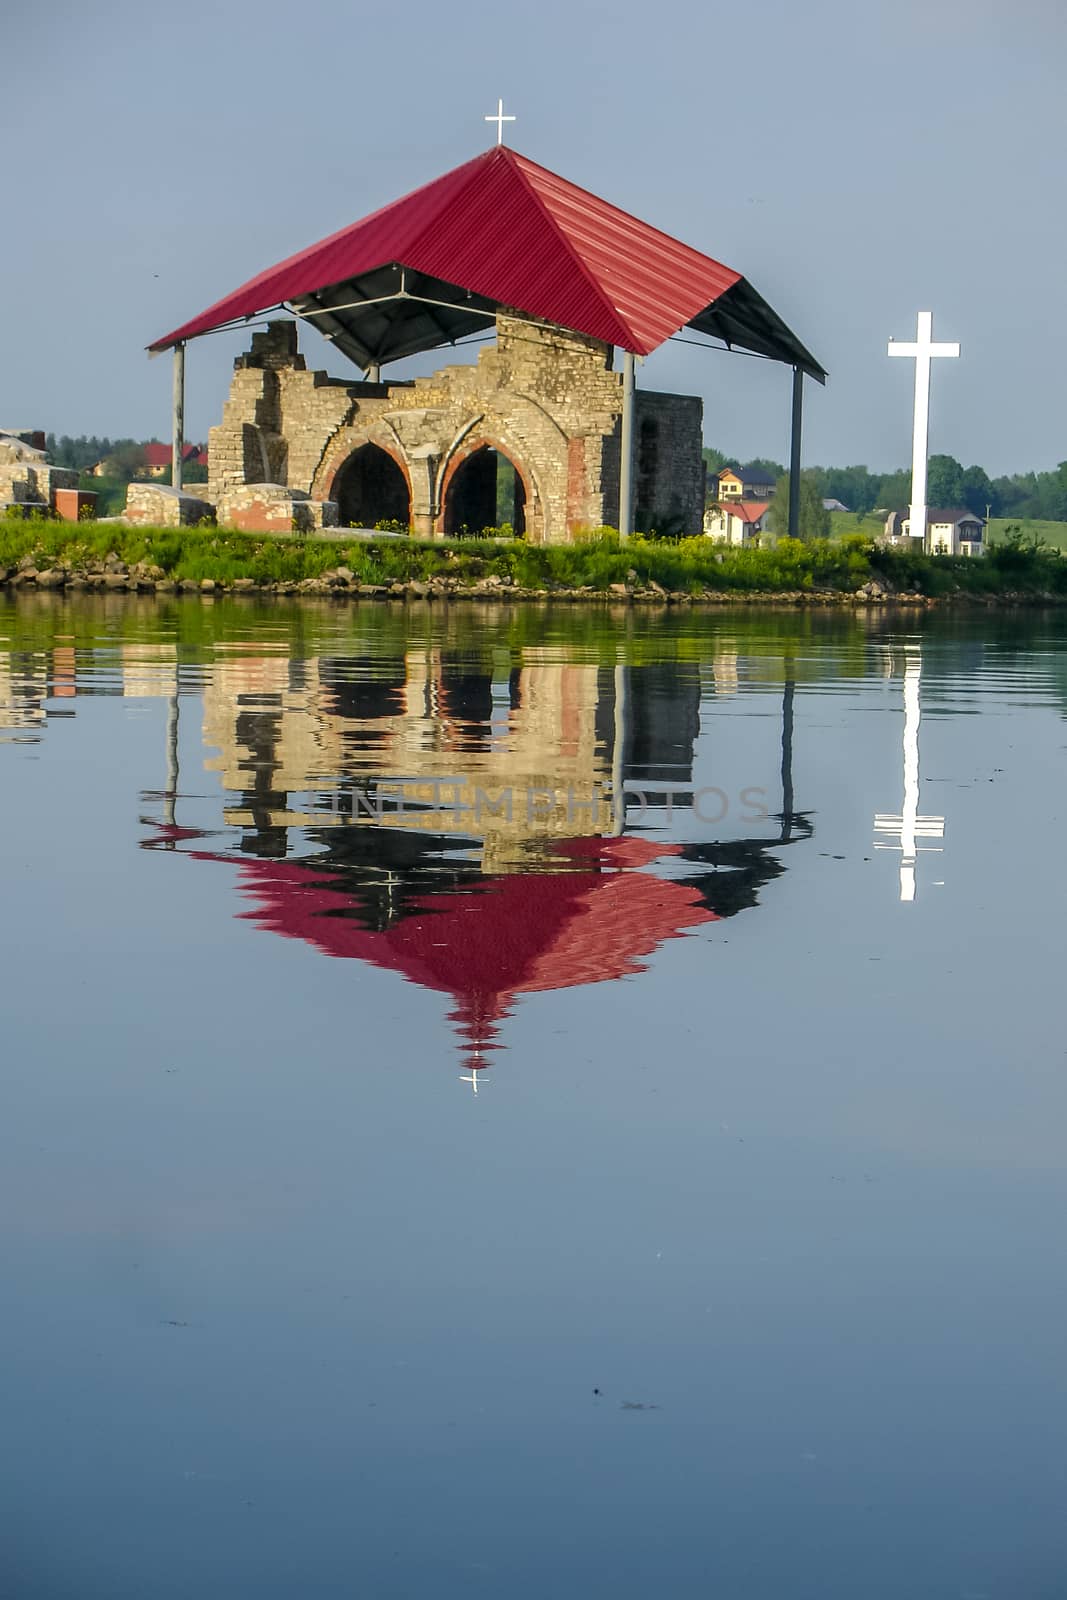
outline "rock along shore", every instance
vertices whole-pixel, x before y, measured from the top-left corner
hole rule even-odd
[[[447,601],[464,600],[584,602],[654,605],[769,605],[803,607],[878,606],[893,605],[919,609],[962,602],[981,606],[1063,604],[1062,597],[1043,592],[1005,591],[989,594],[955,593],[937,599],[914,592],[896,592],[874,579],[853,590],[821,588],[791,590],[701,589],[673,592],[654,582],[614,583],[603,589],[588,585],[576,587],[522,588],[510,578],[492,575],[466,581],[458,577],[435,577],[378,583],[362,582],[344,565],[299,581],[260,583],[244,576],[229,581],[170,578],[161,567],[145,561],[129,564],[113,553],[97,563],[78,567],[54,566],[39,568],[29,556],[13,567],[0,567],[0,587],[12,591],[216,597],[271,596],[349,599]]]

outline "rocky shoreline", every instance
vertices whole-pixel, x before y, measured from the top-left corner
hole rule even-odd
[[[346,565],[300,581],[260,583],[243,576],[228,582],[212,579],[173,579],[159,566],[146,561],[128,564],[113,552],[98,563],[77,567],[51,566],[39,570],[32,557],[25,557],[14,567],[0,567],[0,587],[9,591],[214,597],[269,596],[348,599],[448,601],[461,600],[603,602],[662,605],[767,605],[815,607],[891,605],[922,609],[960,602],[980,606],[1063,604],[1063,597],[1044,592],[1011,591],[977,594],[962,591],[937,598],[911,591],[897,592],[875,579],[851,591],[830,588],[775,590],[711,589],[672,591],[655,582],[613,583],[605,588],[583,587],[523,588],[508,577],[491,575],[469,582],[457,577],[435,577],[379,583],[361,582]]]

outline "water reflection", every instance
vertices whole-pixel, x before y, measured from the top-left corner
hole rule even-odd
[[[875,849],[900,850],[900,901],[913,902],[916,896],[916,859],[919,851],[940,851],[940,845],[920,844],[918,840],[939,839],[944,837],[945,817],[918,814],[920,788],[919,737],[921,717],[920,690],[922,664],[921,645],[904,645],[904,668],[903,691],[904,719],[902,746],[903,758],[903,806],[900,814],[877,813],[874,820],[875,831],[893,836],[898,843],[876,841]]]
[[[644,652],[568,650],[557,641],[514,643],[497,624],[451,636],[447,626],[415,639],[387,625],[304,641],[299,628],[217,631],[207,652],[170,637],[92,638],[54,626],[41,647],[0,650],[0,738],[34,740],[84,692],[166,700],[160,789],[145,792],[147,846],[236,867],[242,916],[265,931],[305,942],[329,957],[366,961],[447,997],[473,1086],[501,1041],[501,1024],[521,995],[633,975],[668,941],[757,905],[762,889],[786,869],[782,847],[811,837],[813,817],[793,799],[796,690],[811,676],[813,658],[794,637],[763,657],[731,630],[705,627],[694,648]],[[854,623],[843,655],[862,676],[876,668],[903,685],[902,801],[899,813],[876,813],[877,848],[900,851],[900,900],[915,899],[917,856],[943,837],[944,818],[919,813],[921,644],[914,638],[883,645]],[[756,689],[777,697],[778,783],[774,792],[749,783],[744,767],[696,769],[701,729],[730,727],[717,713]],[[223,788],[222,830],[205,820],[188,774],[205,769]]]
[[[529,649],[520,663],[476,661],[435,648],[382,656],[243,656],[217,661],[203,689],[203,737],[227,795],[225,821],[238,832],[238,889],[248,906],[241,914],[264,930],[309,943],[326,956],[365,961],[447,996],[466,1059],[463,1080],[475,1087],[500,1039],[500,1025],[520,996],[633,975],[665,941],[756,904],[760,889],[784,870],[773,847],[811,835],[811,822],[792,808],[792,682],[787,680],[781,709],[782,795],[771,797],[755,786],[696,783],[693,764],[701,723],[701,664],[570,664]],[[209,861],[233,861],[232,850],[214,850],[179,816],[178,697],[170,696],[162,819],[146,843]]]
[[[0,649],[0,741],[34,742],[86,694],[166,701],[158,789],[145,792],[146,845],[236,866],[242,915],[255,925],[331,955],[379,965],[450,998],[450,1013],[477,1077],[501,1039],[500,1025],[520,995],[636,973],[665,942],[754,906],[790,860],[781,847],[810,837],[813,813],[794,800],[794,719],[808,683],[882,678],[904,709],[890,721],[902,771],[900,810],[874,814],[877,849],[899,852],[899,899],[916,899],[918,856],[941,845],[946,819],[920,810],[921,699],[961,710],[976,670],[1006,683],[1043,681],[1062,702],[1061,658],[1009,623],[953,642],[949,657],[935,628],[931,690],[924,632],[898,637],[861,617],[814,634],[809,618],[747,626],[673,620],[651,644],[575,617],[558,638],[480,613],[412,629],[410,617],[379,611],[338,629],[305,608],[273,613],[250,628],[211,624],[212,611],[197,604],[182,610],[30,605],[7,610],[7,648]],[[761,727],[762,746],[781,742],[774,789],[750,785],[749,754],[721,766],[732,706],[751,716],[754,695],[775,697],[775,728]],[[191,773],[206,769],[224,797],[207,819]]]
[[[1055,1223],[1064,1201],[1058,818],[1066,754],[1067,629],[1031,619],[874,619],[478,610],[50,600],[0,601],[7,997],[3,1230],[6,1500],[5,1595],[281,1597],[303,1595],[537,1594],[599,1584],[621,1600],[706,1595],[1052,1595],[1062,1572],[1062,1280]],[[921,818],[947,812],[952,852],[931,863]],[[873,817],[892,805],[896,854],[871,848]],[[914,835],[916,901],[900,906],[898,870]],[[989,872],[989,840],[1012,840],[1013,872]],[[489,810],[507,784],[537,803]]]
[[[49,691],[48,678],[45,659],[37,653],[0,651],[0,742],[28,742],[38,736],[46,721],[45,705]]]

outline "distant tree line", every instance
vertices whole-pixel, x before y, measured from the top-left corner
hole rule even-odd
[[[130,463],[130,476],[144,464],[144,442],[128,438],[112,438],[83,435],[75,437],[50,433],[46,437],[46,449],[53,462],[59,466],[85,471],[106,459],[121,468],[121,464]]]
[[[927,501],[931,507],[965,507],[980,516],[1046,519],[1067,522],[1067,460],[1048,472],[1008,475],[992,478],[979,465],[965,467],[952,456],[940,454],[929,457]],[[911,472],[906,468],[883,474],[873,473],[863,465],[843,467],[814,467],[805,469],[802,478],[815,484],[820,498],[836,499],[861,516],[876,510],[905,509],[910,502]],[[703,451],[709,475],[728,467],[738,469],[763,469],[779,480],[787,470],[782,464],[761,457],[743,463],[709,446]]]

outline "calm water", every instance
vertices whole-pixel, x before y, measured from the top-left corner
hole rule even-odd
[[[2,1407],[0,1593],[20,1599],[147,1600],[464,1596],[1057,1598],[1067,1593],[1065,1289],[1064,778],[1067,767],[1067,623],[1058,618],[907,619],[525,610],[167,604],[39,597],[0,603],[0,792],[3,807]]]

